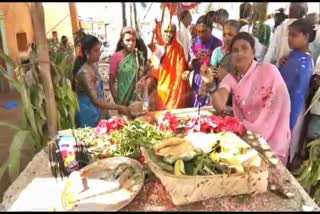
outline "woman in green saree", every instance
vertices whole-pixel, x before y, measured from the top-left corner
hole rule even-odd
[[[111,93],[116,103],[121,105],[125,105],[127,106],[138,99],[137,88],[137,84],[143,79],[144,73],[144,68],[145,60],[142,51],[137,50],[136,46],[137,44],[137,35],[134,29],[130,27],[124,27],[121,31],[119,42],[118,42],[115,54],[112,57],[110,63],[110,76],[109,81]]]

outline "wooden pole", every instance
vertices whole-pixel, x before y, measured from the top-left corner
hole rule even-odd
[[[136,2],[133,2],[133,7],[134,15],[134,19],[136,30],[139,35],[140,31],[137,19],[137,13]]]
[[[161,23],[161,28],[164,20],[165,12],[165,7],[164,4],[162,10]]]
[[[135,4],[131,2],[130,4],[129,2],[130,6],[130,26],[133,27],[133,4]]]
[[[79,21],[77,9],[76,4],[75,2],[69,2],[69,10],[71,22],[72,27],[73,41],[75,46],[76,41],[75,40],[77,36],[79,31],[80,31],[80,21]],[[77,50],[75,47],[74,50],[77,57]]]
[[[37,2],[35,3],[30,3],[31,9],[31,14],[34,34],[35,42],[37,45],[39,53],[39,64],[38,66],[39,70],[40,78],[42,82],[46,99],[46,110],[48,121],[48,128],[49,138],[54,138],[56,134],[57,130],[57,109],[51,75],[50,70],[50,66],[49,51],[48,42],[46,37],[45,24],[44,12],[42,3]]]

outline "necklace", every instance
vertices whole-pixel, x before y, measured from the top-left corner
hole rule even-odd
[[[243,74],[241,74],[237,69],[236,72],[236,78],[238,82],[241,80],[248,71],[250,68],[251,66],[251,64],[247,70],[246,68],[247,72]],[[255,71],[257,67],[260,63],[257,63],[253,71]]]

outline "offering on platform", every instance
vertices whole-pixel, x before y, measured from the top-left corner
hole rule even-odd
[[[140,164],[136,161],[132,159],[124,157],[120,158],[111,158],[100,160],[82,169],[82,170],[71,173],[62,194],[62,205],[65,210],[74,211],[116,211],[122,208],[131,202],[140,191],[144,182],[144,173]]]

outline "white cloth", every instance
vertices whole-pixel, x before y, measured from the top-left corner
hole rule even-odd
[[[264,45],[259,42],[258,38],[254,37],[255,41],[255,52],[256,50],[255,56],[258,62],[262,62],[266,53],[268,47]],[[244,25],[240,30],[240,32],[246,32],[252,35],[253,26],[251,25],[252,26],[246,25]]]
[[[266,26],[267,24],[272,30],[274,27],[274,23],[275,25],[273,17],[272,19],[269,19],[265,21]]]
[[[164,46],[156,45],[156,47],[153,53],[151,55],[151,59],[150,57],[151,62],[155,69],[158,69],[160,65],[160,62],[165,53],[165,48]]]
[[[184,49],[184,53],[185,53],[186,60],[188,60],[188,54],[192,44],[192,39],[191,34],[189,30],[189,28],[185,27],[186,26],[182,23],[180,23],[180,30],[179,28],[177,32],[178,32],[177,39],[180,44],[181,44]]]
[[[212,35],[221,40],[222,42],[223,40],[223,28],[220,24],[216,23],[213,23],[212,31]]]
[[[61,198],[61,194],[64,189],[65,185],[67,179],[62,180],[49,177],[51,178],[37,178],[33,179],[31,183],[21,192],[18,198],[8,210],[9,211],[13,211],[17,212],[22,211],[42,211],[47,212],[53,209],[57,211],[65,211],[62,207]]]
[[[320,56],[319,56],[316,62],[314,69],[313,75],[317,74],[318,75],[320,76]]]
[[[283,57],[289,55],[289,54],[291,50],[289,47],[288,42],[288,27],[291,23],[295,21],[297,19],[287,19],[281,23],[276,29],[273,35],[268,49],[266,53],[263,61],[268,63],[272,63],[273,64],[278,65],[279,60]]]
[[[320,55],[320,25],[316,25],[316,35],[315,40],[311,43],[309,44],[309,48],[311,52],[313,60],[314,60],[315,63]]]
[[[297,122],[292,132],[291,140],[289,150],[290,154],[289,158],[290,157],[289,163],[292,163],[293,159],[295,155],[295,154],[299,152],[298,149],[299,149],[300,139],[304,122],[304,115],[305,109],[303,109],[299,115]]]
[[[310,113],[316,115],[320,115],[320,100],[319,100],[317,101],[316,101],[310,110]],[[320,58],[319,56],[315,67],[313,75],[314,74],[316,74],[320,76]],[[317,94],[319,94],[320,93],[320,89],[319,87],[316,93]]]

